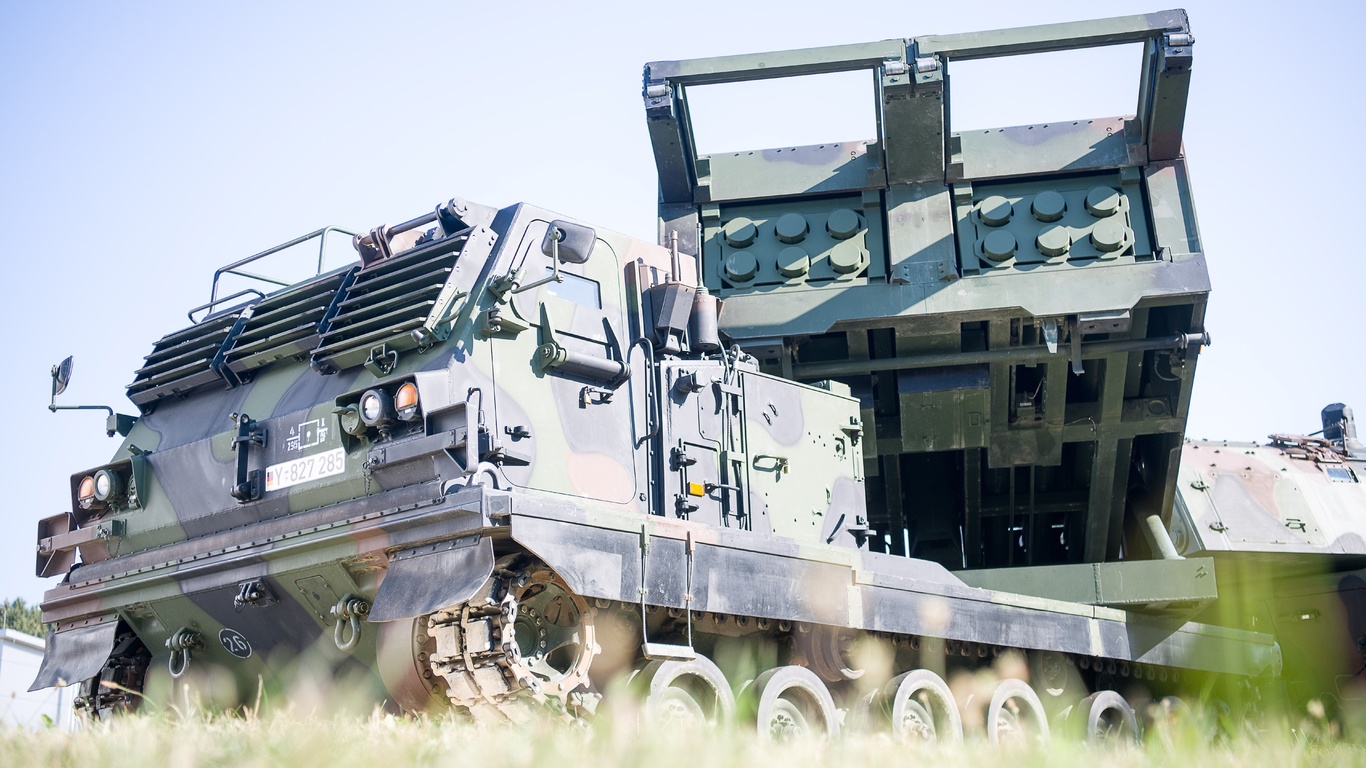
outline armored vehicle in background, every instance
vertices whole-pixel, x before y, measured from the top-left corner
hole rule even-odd
[[[1171,534],[1178,551],[1187,556],[1214,559],[1220,581],[1221,598],[1206,611],[1205,618],[1225,625],[1273,632],[1283,652],[1285,685],[1291,701],[1298,704],[1318,699],[1329,712],[1354,707],[1359,711],[1366,698],[1366,507],[1366,448],[1358,438],[1352,408],[1337,402],[1322,409],[1322,429],[1313,436],[1273,434],[1266,445],[1188,439],[1183,450]]]
[[[448,705],[479,718],[523,720],[540,710],[589,717],[614,679],[629,679],[651,716],[719,719],[739,709],[762,730],[833,732],[849,721],[918,738],[1047,733],[1059,720],[1088,734],[1137,733],[1133,705],[1194,690],[1249,708],[1280,685],[1281,651],[1268,627],[1216,620],[1215,558],[1182,556],[1170,536],[1184,432],[1209,285],[1180,144],[1193,42],[1183,11],[1086,22],[646,66],[643,97],[661,185],[658,246],[523,204],[497,209],[455,199],[411,220],[353,236],[358,261],[280,290],[219,296],[219,281],[272,251],[224,267],[190,325],[159,340],[127,391],[141,415],[110,422],[126,438],[111,463],[72,474],[72,511],[40,522],[37,572],[64,577],[44,598],[44,620],[57,625],[35,687],[79,682],[83,706],[100,714],[129,707],[158,678],[202,677],[199,686],[251,698],[259,685],[320,668],[406,710]],[[1135,115],[954,133],[946,107],[954,62],[1125,43],[1143,47]],[[851,141],[704,156],[696,153],[687,92],[701,85],[843,71],[867,71],[876,98],[878,135]],[[996,670],[990,691],[962,688],[980,670]]]

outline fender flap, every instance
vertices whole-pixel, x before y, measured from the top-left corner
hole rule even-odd
[[[98,674],[111,654],[119,622],[114,619],[98,625],[47,633],[45,652],[36,677],[29,689],[30,692],[52,687],[68,685],[86,680]]]
[[[368,620],[380,622],[414,618],[467,601],[492,575],[494,564],[492,540],[486,537],[469,536],[398,551],[391,555],[387,572],[376,594]]]

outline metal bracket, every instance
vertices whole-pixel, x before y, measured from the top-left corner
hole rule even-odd
[[[121,519],[112,519],[110,520],[101,522],[96,525],[94,535],[96,539],[105,540],[116,538],[120,538],[126,535],[126,521]]]
[[[857,416],[850,416],[850,423],[840,427],[840,430],[848,436],[852,445],[857,446],[861,439],[863,432],[862,425]]]
[[[720,379],[715,379],[712,383],[717,393],[718,399],[724,396],[733,399],[738,399],[742,394],[741,386],[726,383]]]
[[[753,456],[752,461],[754,468],[763,471],[773,471],[779,474],[787,474],[789,471],[789,458],[775,455],[760,454]],[[773,461],[772,466],[760,466],[760,461]]]
[[[604,404],[610,402],[614,393],[610,390],[592,386],[585,386],[581,389],[579,399],[580,407],[585,408],[590,404]]]
[[[459,289],[449,282],[437,297],[434,308],[421,328],[414,329],[410,334],[418,345],[419,353],[424,352],[435,344],[448,338],[456,317],[465,304],[459,300],[468,296],[468,292]]]
[[[74,358],[69,356],[51,369],[52,385],[49,410],[54,413],[60,410],[102,410],[107,412],[106,425],[107,436],[112,437],[116,434],[127,437],[139,417],[115,413],[111,407],[91,405],[60,406],[55,403],[55,397],[64,392],[70,380],[74,364]]]
[[[501,307],[493,307],[480,314],[479,319],[477,333],[481,338],[490,338],[494,336],[502,336],[508,338],[513,338],[529,328],[530,324],[508,313],[503,312]]]
[[[1069,336],[1070,346],[1070,356],[1071,372],[1075,375],[1079,376],[1084,374],[1084,365],[1081,355],[1081,331],[1074,323],[1070,330]]]
[[[555,368],[563,364],[567,358],[567,353],[559,343],[546,305],[542,303],[539,307],[540,319],[539,345],[533,358],[532,365],[539,371]]]
[[[381,377],[389,375],[397,365],[398,355],[397,350],[390,350],[385,343],[371,349],[368,357],[364,364],[365,369],[377,377]]]
[[[264,473],[261,469],[248,470],[249,447],[253,445],[264,447],[267,439],[267,429],[259,427],[246,413],[231,414],[231,418],[238,426],[237,433],[232,442],[232,450],[237,454],[236,463],[236,483],[229,493],[241,503],[246,503],[260,498],[264,491]]]
[[[493,295],[499,304],[507,304],[510,300],[512,291],[519,285],[524,273],[524,267],[505,274],[490,278],[484,290]]]
[[[265,607],[279,602],[278,598],[274,595],[272,591],[262,579],[255,579],[244,582],[239,585],[239,591],[233,600],[234,609],[239,613],[246,607]]]
[[[552,263],[552,274],[527,284],[518,286],[512,289],[512,294],[518,294],[551,282],[560,283],[564,280],[559,271],[559,244],[565,237],[564,231],[556,228],[548,236],[552,251],[550,255]]]
[[[1042,322],[1042,328],[1044,341],[1049,354],[1056,354],[1058,349],[1059,336],[1058,323],[1055,318],[1045,318]]]
[[[695,393],[700,391],[706,386],[700,380],[697,371],[682,374],[676,379],[673,386],[673,390],[678,393],[684,395]]]

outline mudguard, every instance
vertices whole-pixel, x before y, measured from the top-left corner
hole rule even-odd
[[[377,592],[368,619],[372,621],[390,621],[415,618],[449,606],[458,605],[468,600],[492,576],[494,557],[491,539],[475,535],[399,551],[391,556],[387,573]]]
[[[99,673],[112,651],[118,625],[118,621],[109,621],[102,624],[59,632],[48,633],[46,637],[46,651],[35,679],[28,690],[32,692],[50,687],[68,685],[88,679]]]

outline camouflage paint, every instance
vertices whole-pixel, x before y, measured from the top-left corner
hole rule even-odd
[[[661,172],[661,242],[681,241],[685,255],[520,204],[497,210],[456,199],[408,222],[355,238],[360,262],[211,315],[160,340],[128,391],[142,412],[111,466],[138,493],[83,507],[78,488],[93,469],[72,475],[72,517],[42,523],[39,571],[58,570],[74,547],[83,561],[44,597],[44,617],[67,639],[94,624],[116,622],[146,644],[154,671],[185,660],[167,644],[191,638],[190,669],[227,670],[240,694],[289,674],[293,660],[370,678],[376,694],[415,708],[446,695],[460,707],[482,700],[515,718],[514,695],[540,692],[491,660],[514,661],[514,596],[538,557],[570,591],[577,616],[638,611],[641,640],[709,650],[735,632],[793,637],[798,658],[838,675],[838,633],[858,629],[983,659],[993,647],[1056,652],[1154,677],[1157,667],[1265,679],[1280,673],[1278,646],[1265,632],[1197,624],[1179,610],[1162,616],[968,586],[938,564],[897,549],[910,520],[933,517],[939,492],[897,479],[909,455],[962,453],[965,471],[993,472],[974,494],[962,475],[946,478],[966,489],[967,540],[956,547],[978,558],[992,483],[1022,467],[1057,476],[1060,462],[1088,478],[1068,508],[1073,560],[1104,560],[1119,537],[1131,454],[1155,460],[1157,505],[1172,488],[1167,442],[1182,431],[1207,286],[1179,149],[1180,118],[1149,104],[1142,148],[1099,128],[1053,131],[1048,139],[968,151],[974,139],[954,137],[963,158],[912,138],[928,124],[943,130],[943,66],[971,41],[953,36],[773,55],[789,75],[843,56],[883,78],[893,142],[740,158],[686,158],[705,194],[681,194],[660,103],[674,85],[724,71],[734,80],[753,75],[757,58],[650,64],[646,94]],[[1102,187],[1116,194],[1115,210],[1070,222],[1096,245],[1081,258],[971,266],[970,231],[999,197],[1049,223],[1044,185],[1083,206]],[[1014,53],[1111,39],[1150,40],[1170,58],[1185,15],[1171,13],[988,35],[975,44]],[[408,383],[420,393],[416,417],[357,424],[368,397],[392,398]],[[726,299],[719,316],[730,350],[694,338],[701,285]],[[88,654],[56,641],[40,682],[88,674]],[[1094,402],[1068,404],[1068,342],[1076,360],[1106,374],[1089,380]],[[749,247],[741,218],[753,224],[764,266],[752,276],[735,252]],[[452,606],[421,619],[443,595],[422,579],[450,585]],[[1010,182],[982,171],[997,154],[1010,159]],[[1151,352],[1169,356],[1168,378],[1149,378]],[[375,620],[345,624],[333,610],[365,611]],[[1109,244],[1101,219],[1122,214],[1124,223]],[[332,648],[348,627],[359,627],[359,642]],[[902,114],[911,80],[920,114]],[[789,249],[810,237],[805,262]],[[1062,168],[1080,172],[1065,183],[1052,180]],[[1106,151],[1076,155],[1087,140]],[[1010,397],[1034,387],[1027,405]],[[1159,74],[1181,80],[1180,65]]]

